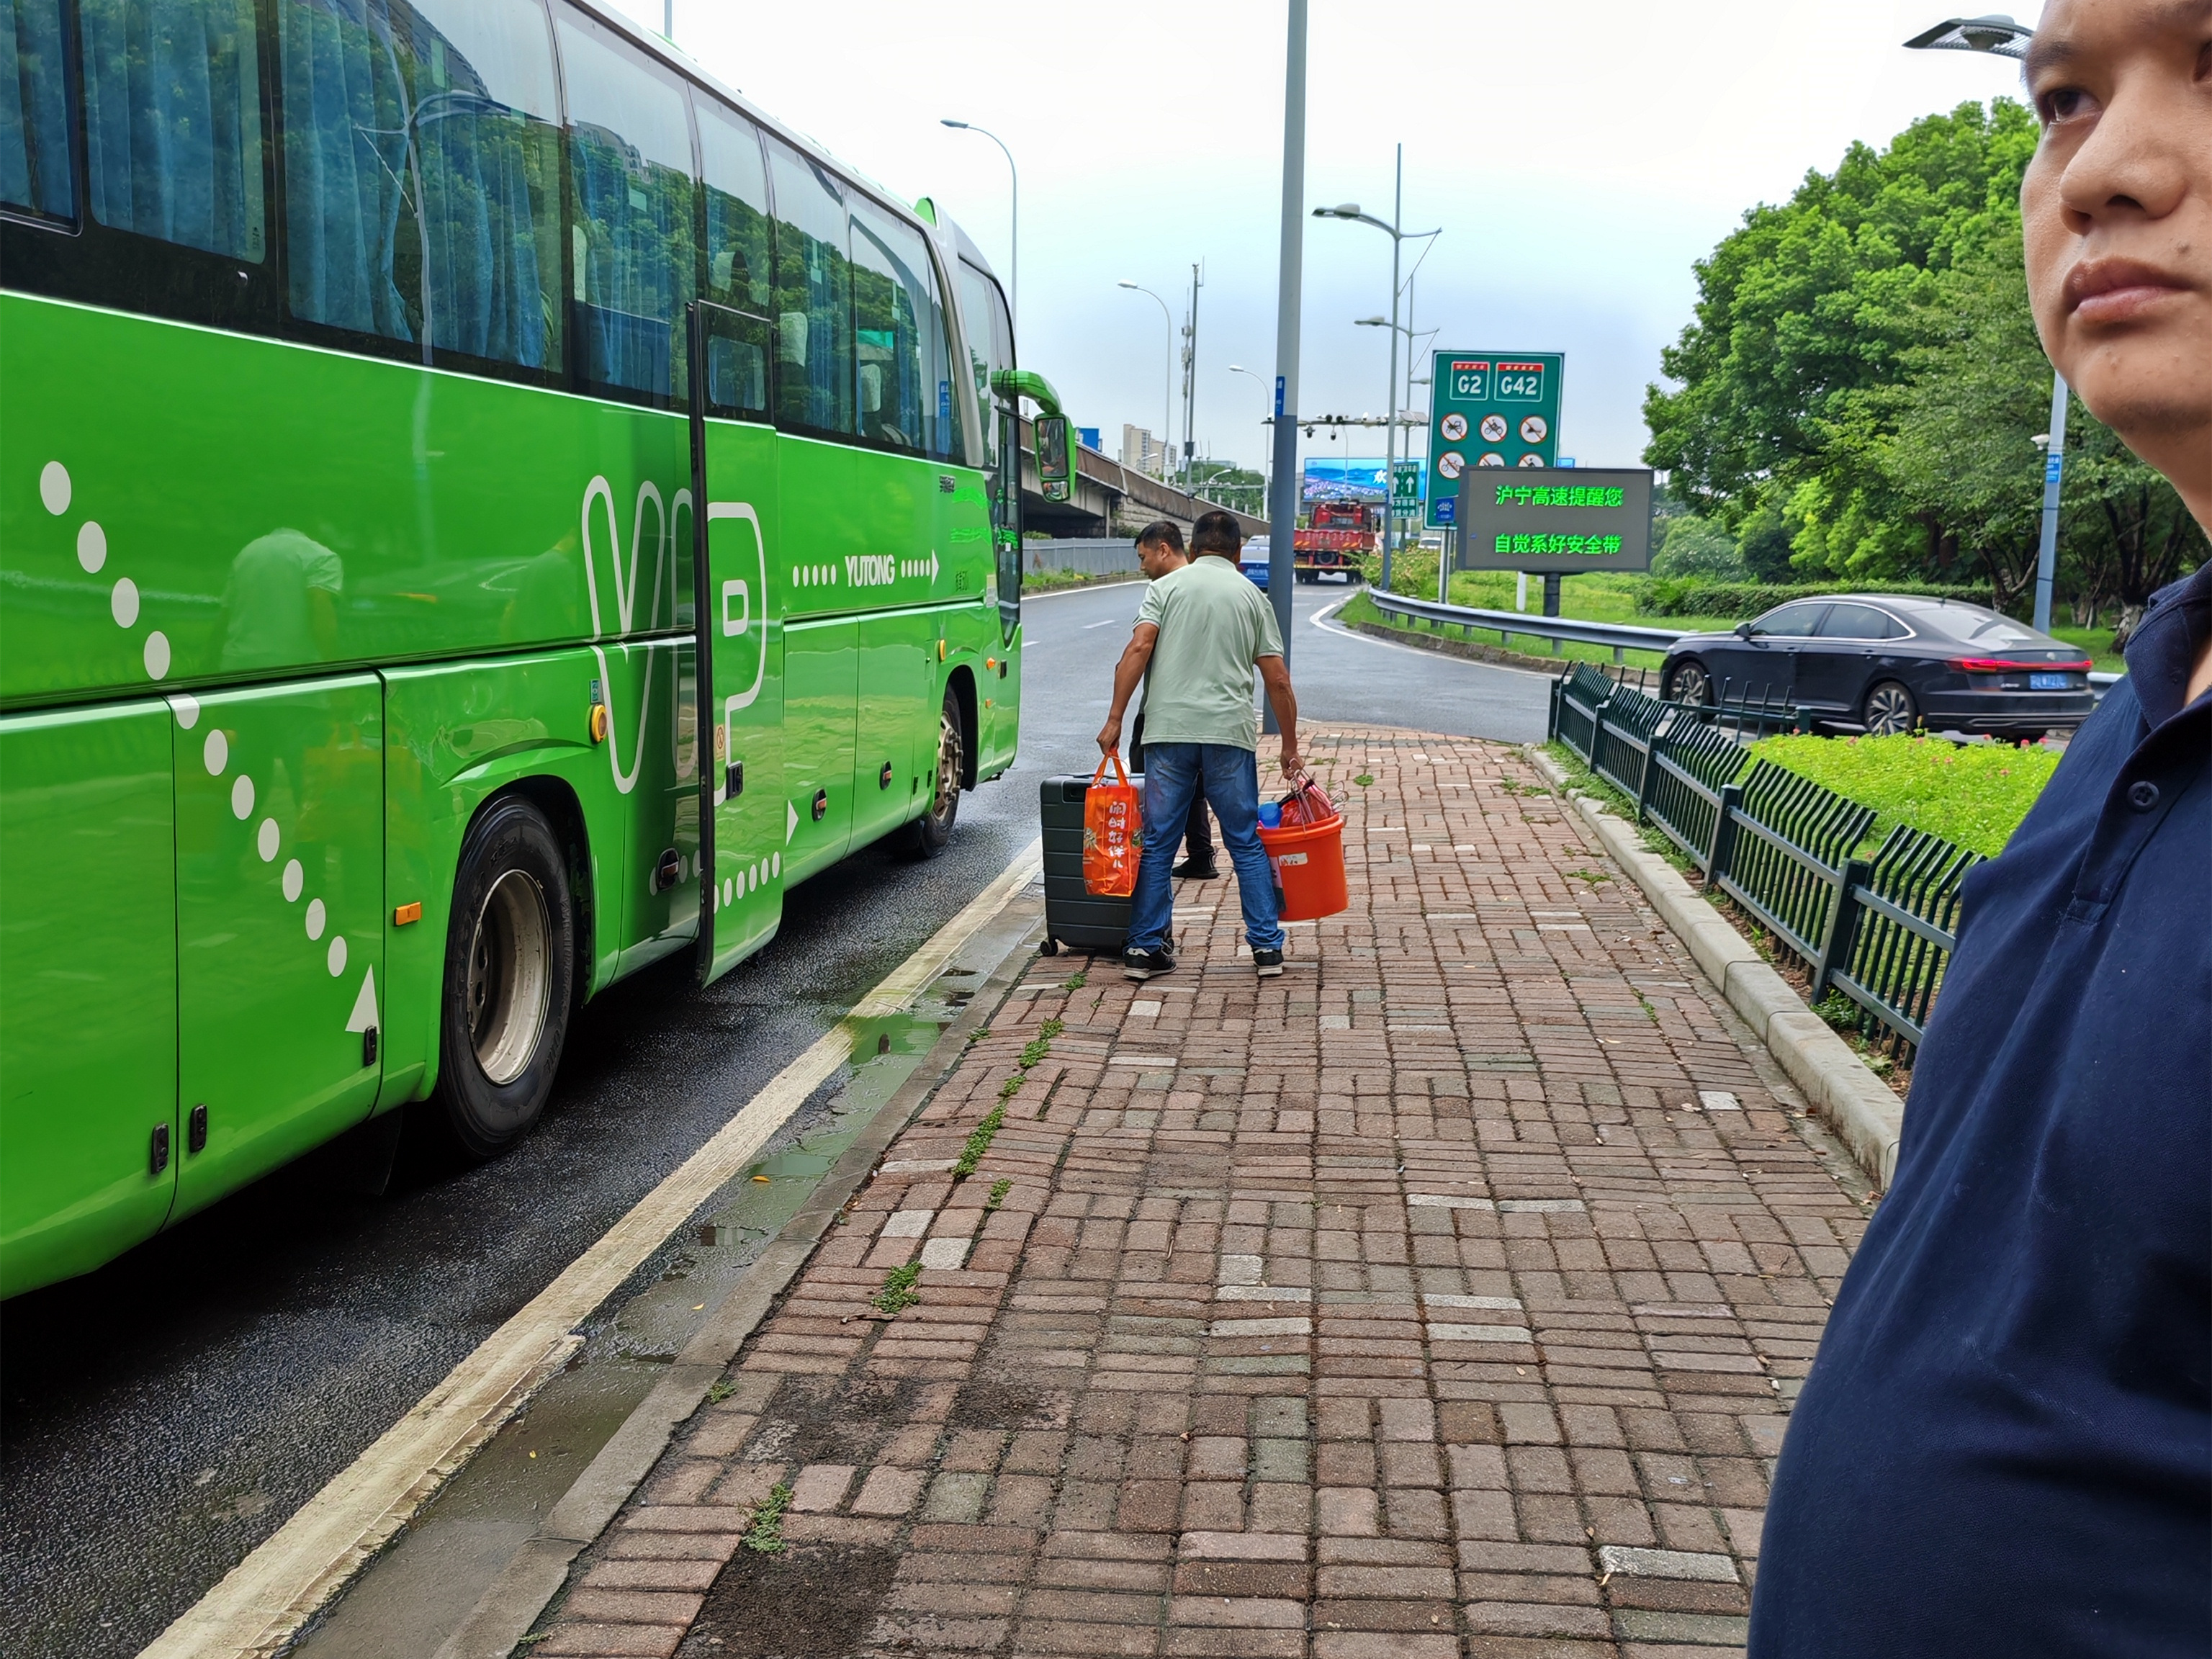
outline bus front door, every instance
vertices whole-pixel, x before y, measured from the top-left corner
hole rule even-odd
[[[767,402],[767,319],[699,301],[690,307],[692,400],[691,434],[700,769],[700,983],[709,983],[774,935],[779,922],[792,823],[783,785],[783,640],[770,585],[779,555],[775,437]]]

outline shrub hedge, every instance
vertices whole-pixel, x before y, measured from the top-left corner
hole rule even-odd
[[[1784,585],[1654,578],[1636,595],[1637,613],[1652,617],[1699,617],[1747,619],[1788,601],[1846,592],[1877,592],[1953,600],[1993,606],[1993,592],[1986,586],[1930,585],[1887,581]]]

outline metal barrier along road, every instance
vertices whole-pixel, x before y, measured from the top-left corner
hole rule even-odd
[[[1722,728],[1711,707],[1665,702],[1611,680],[1589,665],[1577,664],[1553,684],[1549,732],[1634,801],[1636,821],[1654,825],[1704,874],[1708,891],[1726,895],[1767,930],[1781,950],[1805,964],[1815,1006],[1836,991],[1855,1004],[1862,1032],[1886,1036],[1893,1053],[1917,1047],[1955,941],[1961,881],[1980,856],[1930,835],[1896,827],[1869,860],[1854,857],[1876,817],[1874,811],[1769,762],[1753,763],[1738,738]]]
[[[1683,635],[1683,630],[1622,624],[1467,607],[1410,598],[1370,588],[1370,601],[1387,614],[1461,628],[1470,634],[1476,629],[1499,633],[1502,641],[1512,635],[1549,640],[1555,648],[1561,640],[1613,647],[1617,663],[1624,649],[1664,651]]]

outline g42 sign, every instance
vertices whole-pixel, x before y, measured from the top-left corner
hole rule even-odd
[[[1431,383],[1440,390],[1432,410],[1429,459],[1440,483],[1429,495],[1425,522],[1432,527],[1452,525],[1458,507],[1458,477],[1469,469],[1552,467],[1556,461],[1564,354],[1458,350],[1436,353]]]

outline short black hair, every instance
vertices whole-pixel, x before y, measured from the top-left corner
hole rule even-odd
[[[1136,537],[1135,543],[1139,547],[1150,544],[1163,545],[1178,555],[1184,553],[1184,543],[1179,526],[1172,520],[1163,519],[1147,525]]]
[[[1236,557],[1241,550],[1243,538],[1241,530],[1235,517],[1226,511],[1216,509],[1200,514],[1194,524],[1191,544],[1194,555],[1215,554]]]

